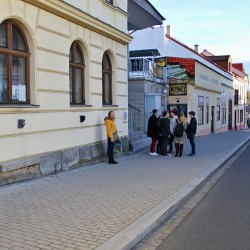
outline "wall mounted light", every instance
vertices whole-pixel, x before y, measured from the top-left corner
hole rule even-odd
[[[85,115],[80,115],[80,123],[83,123],[85,120],[86,119]]]
[[[25,119],[19,119],[18,117],[17,122],[17,128],[24,128],[25,124]]]

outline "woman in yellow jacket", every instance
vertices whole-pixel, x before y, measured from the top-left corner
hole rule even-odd
[[[108,144],[107,152],[109,160],[109,164],[117,164],[117,163],[114,159],[113,152],[115,143],[113,134],[117,131],[116,126],[114,121],[115,119],[115,115],[114,111],[109,111],[108,115],[104,120],[106,127],[107,132]]]

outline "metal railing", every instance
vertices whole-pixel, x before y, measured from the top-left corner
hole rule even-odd
[[[152,80],[158,80],[161,84],[161,82],[164,83],[167,81],[167,68],[159,65],[152,61],[142,58],[137,58],[133,59],[129,59],[129,77],[130,79],[135,78],[140,78]]]

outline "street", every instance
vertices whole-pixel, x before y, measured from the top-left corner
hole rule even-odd
[[[250,145],[248,145],[247,149],[242,153],[229,169],[212,189],[169,236],[164,241],[156,250],[195,250],[193,249],[212,250],[246,250],[250,249],[250,198],[249,194],[250,190]]]

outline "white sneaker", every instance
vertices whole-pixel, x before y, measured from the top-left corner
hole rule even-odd
[[[155,152],[151,153],[150,151],[150,155],[152,156],[156,156],[159,155]]]
[[[171,157],[172,155],[168,153],[166,156],[167,157]]]

